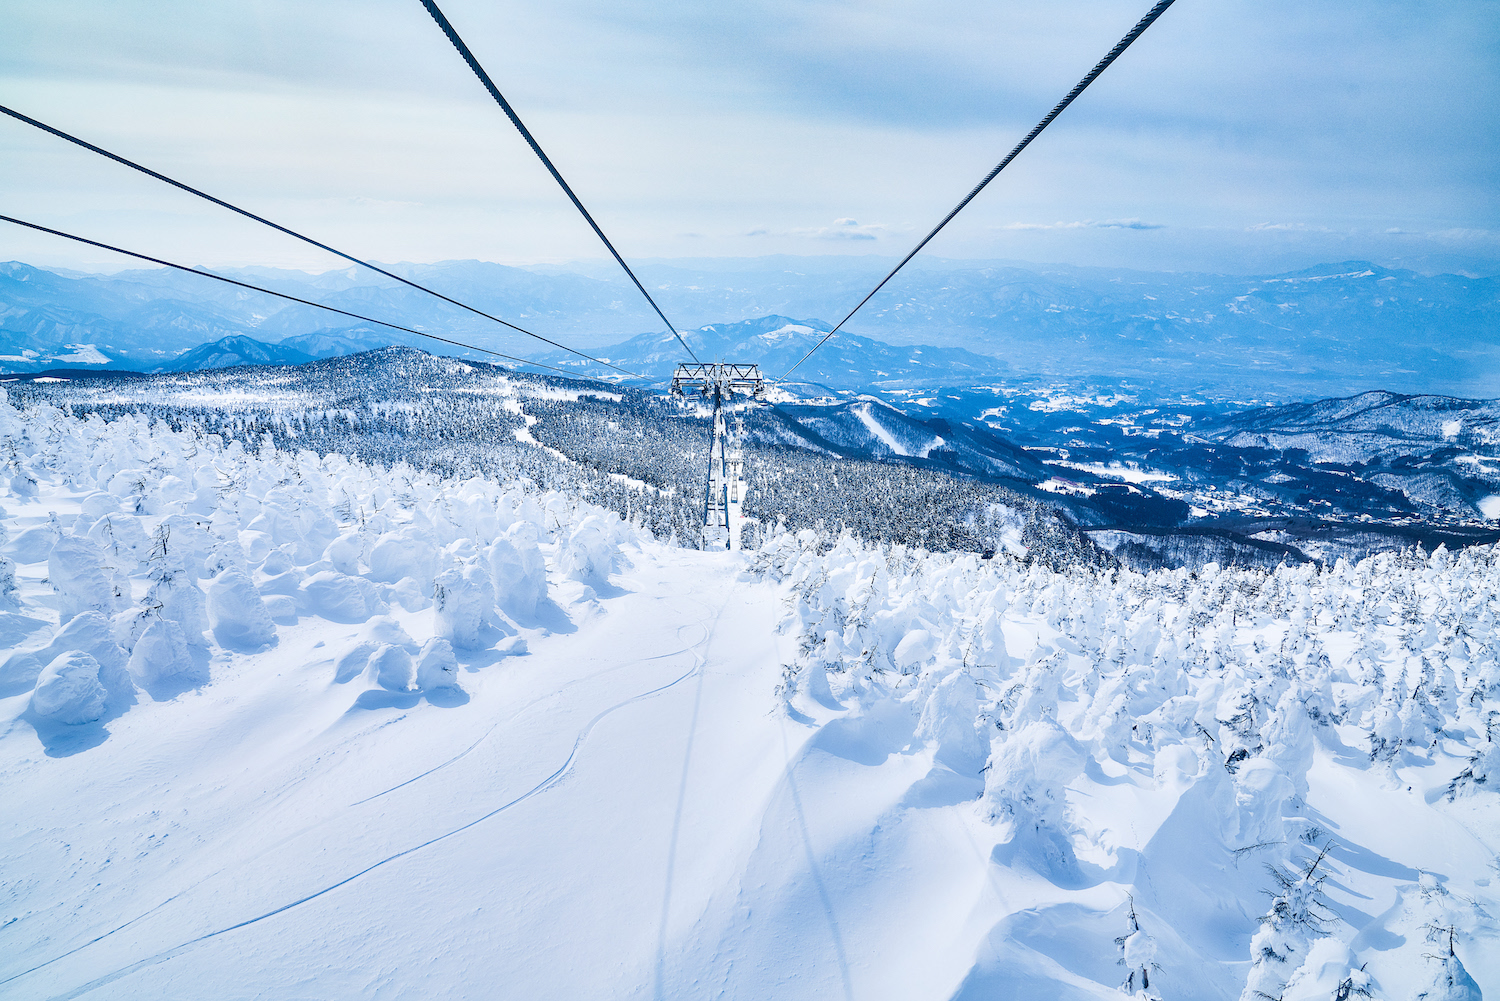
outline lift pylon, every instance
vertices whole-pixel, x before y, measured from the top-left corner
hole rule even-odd
[[[757,364],[699,363],[679,365],[673,377],[671,391],[680,396],[691,390],[713,400],[713,434],[706,485],[701,549],[738,551],[741,547],[741,533],[745,519],[742,510],[746,487],[742,441],[744,421],[737,417],[734,436],[730,435],[725,411],[736,393],[754,400],[764,396],[765,383]]]

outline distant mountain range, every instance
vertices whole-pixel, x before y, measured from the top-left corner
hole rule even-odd
[[[844,332],[827,341],[810,357],[806,356],[827,334],[830,325],[819,320],[800,320],[774,315],[733,323],[709,324],[697,330],[682,332],[682,339],[700,360],[758,363],[767,378],[777,379],[797,365],[792,384],[848,390],[889,385],[961,385],[1001,377],[1009,368],[1002,360],[958,348],[918,345],[899,347]],[[670,377],[678,363],[688,360],[678,339],[670,332],[642,334],[622,343],[599,349],[601,357],[643,374],[664,378]],[[551,364],[585,369],[590,364],[558,352],[544,357]]]
[[[824,372],[833,383],[877,385],[917,371],[898,347],[875,363],[857,356],[871,343],[965,351],[922,360],[920,377],[930,384],[958,384],[996,374],[1150,379],[1192,392],[1207,388],[1306,400],[1372,389],[1500,396],[1500,279],[1421,275],[1357,262],[1334,263],[1289,274],[1245,277],[918,259],[818,354],[843,345],[850,350]],[[0,368],[29,372],[61,365],[103,365],[150,371],[178,364],[184,351],[239,335],[272,345],[315,334],[329,338],[329,351],[391,343],[433,346],[429,341],[180,273],[129,271],[110,276],[61,274],[13,262],[0,266]],[[546,336],[595,353],[605,350],[645,359],[666,349],[665,332],[624,277],[595,264],[522,268],[464,260],[430,265],[393,265],[393,270]],[[682,329],[699,330],[705,339],[772,332],[729,329],[749,319],[794,317],[815,332],[850,308],[889,265],[882,258],[776,258],[643,262],[637,271]],[[349,269],[316,275],[273,269],[233,269],[222,273],[333,306],[529,358],[551,349],[406,287]],[[793,352],[790,336],[783,353],[765,345],[765,364],[774,367]],[[293,346],[317,358],[326,352]]]

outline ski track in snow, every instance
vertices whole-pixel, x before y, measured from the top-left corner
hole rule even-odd
[[[695,670],[697,683],[694,687],[694,695],[671,829],[667,851],[667,861],[663,885],[663,899],[658,930],[656,961],[654,972],[654,993],[657,998],[665,999],[664,973],[666,965],[667,930],[671,907],[679,838],[688,790],[688,780],[701,709],[707,650],[729,601],[726,597],[700,643],[704,651]]]
[[[463,759],[492,736],[494,732],[508,720],[495,724],[460,753],[396,785],[350,804],[351,808],[363,805],[421,780]],[[640,658],[638,663],[661,660],[680,655],[698,646],[706,643],[711,637],[711,633],[696,643],[671,652]],[[515,715],[523,712],[542,699],[540,698],[521,707]],[[570,683],[568,688],[598,676],[591,676],[590,678]],[[609,670],[620,670],[633,665],[623,664]],[[553,696],[545,696],[541,698],[550,698]]]
[[[597,713],[578,733],[566,759],[556,770],[525,792],[481,816],[458,827],[382,859],[345,878],[257,916],[199,936],[123,967],[63,994],[52,996],[58,1001],[80,997],[141,970],[168,961],[205,942],[277,916],[341,888],[386,865],[451,838],[559,785],[568,775],[593,729],[604,719],[618,711],[671,689],[691,677],[702,677],[705,661],[700,651],[693,668],[665,684],[627,698]],[[55,958],[1,981],[0,986],[19,980],[78,953],[151,915],[207,879],[178,893],[126,923]],[[350,804],[350,808],[360,806],[425,778],[463,758],[485,741],[501,723],[497,723],[459,754],[395,786]],[[702,638],[695,643],[673,651],[639,659],[638,663],[666,659],[706,647],[728,601],[728,595]],[[685,800],[687,773],[691,755],[691,741],[684,759],[681,792]],[[663,923],[670,906],[670,874],[663,901]],[[670,853],[675,854],[677,826],[675,822]],[[701,687],[695,696],[694,727]],[[308,832],[306,828],[290,838]],[[677,818],[680,824],[681,799]],[[663,927],[662,941],[664,950],[665,932]]]
[[[556,786],[566,778],[589,735],[600,721],[617,711],[670,689],[688,678],[701,673],[702,660],[694,668],[668,683],[615,704],[594,716],[578,735],[566,760],[551,774],[524,793],[468,823],[383,859],[337,882],[260,915],[194,938],[170,949],[138,961],[54,998],[58,1001],[79,997],[147,967],[165,962],[204,942],[277,916],[343,887],[388,864],[432,846],[480,824]],[[107,935],[0,983],[8,983],[52,964],[104,939]],[[438,769],[433,769],[402,784],[413,782]],[[152,913],[176,898],[179,894],[152,909]]]
[[[815,888],[832,944],[839,974],[840,984],[845,1001],[854,1001],[854,990],[842,931],[836,915],[832,898],[821,875],[819,862],[808,827],[807,816],[795,775],[795,760],[782,732],[782,748],[786,763],[786,784],[796,817],[798,838],[804,854],[807,870]]]

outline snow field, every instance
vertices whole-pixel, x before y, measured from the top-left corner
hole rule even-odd
[[[1127,991],[1172,998],[1333,998],[1342,989],[1395,998],[1471,998],[1497,986],[1495,734],[1500,554],[1489,550],[1384,557],[1328,569],[1097,574],[779,534],[748,558],[665,547],[605,511],[556,492],[258,448],[131,418],[78,420],[47,406],[20,413],[0,402],[0,872],[0,997],[213,998],[1111,998]]]
[[[839,713],[844,720],[902,719],[885,749],[892,756],[927,746],[935,767],[917,786],[971,800],[995,830],[992,858],[1006,881],[1031,885],[1032,903],[1005,916],[955,997],[1042,996],[1102,996],[1128,976],[1120,908],[1131,905],[1156,951],[1146,973],[1160,996],[1324,998],[1365,985],[1387,997],[1415,997],[1467,967],[1477,981],[1500,989],[1494,880],[1500,873],[1500,820],[1494,776],[1500,732],[1500,549],[1386,555],[1327,569],[1285,566],[1274,571],[1055,572],[1002,557],[990,561],[895,548],[868,550],[845,538],[827,553],[806,533],[773,538],[756,558],[759,570],[791,589],[783,626],[799,647],[780,690],[792,715]]]

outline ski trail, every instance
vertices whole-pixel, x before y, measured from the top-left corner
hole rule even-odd
[[[603,710],[590,720],[579,734],[566,760],[553,772],[530,789],[495,809],[459,827],[382,859],[335,883],[260,915],[197,937],[106,975],[63,994],[55,995],[51,1001],[69,1001],[146,967],[167,961],[197,945],[223,935],[258,923],[316,899],[353,882],[381,867],[459,834],[557,785],[570,771],[584,742],[599,722],[616,711],[670,689],[701,670],[701,662],[680,676],[664,685],[632,697]]]
[[[512,721],[523,712],[544,699],[538,699],[523,706],[504,721],[497,722],[465,749],[454,756],[405,781],[350,804],[350,808],[363,805],[425,778],[463,759],[491,736],[500,726]],[[677,650],[642,658],[637,662],[621,665],[614,670],[649,661],[662,660],[689,652],[695,647],[705,643],[712,634],[711,629],[705,637]],[[593,680],[608,672],[601,672],[565,686],[557,692],[550,693],[546,698],[553,698],[570,688],[585,681]]]
[[[121,931],[161,909],[181,895],[184,890],[164,900],[155,906],[118,926],[62,954],[26,970],[0,981],[0,987],[12,982],[60,961]]]
[[[792,757],[783,727],[781,733],[784,754],[787,762],[786,775],[787,785],[796,815],[798,830],[812,881],[820,900],[832,942],[835,958],[839,969],[845,1001],[853,1001],[854,995],[850,970],[841,930],[834,911],[832,899],[823,881],[809,832],[805,812],[795,776],[796,763]]]
[[[851,408],[851,411],[857,418],[874,436],[888,447],[895,455],[904,457],[912,455],[894,436],[891,432],[877,421],[871,412],[872,407],[869,403],[863,406]]]
[[[154,906],[117,926],[55,957],[0,981],[0,987],[52,965],[108,938],[156,912],[173,901],[221,875],[226,871],[226,867],[221,867],[172,895]],[[503,721],[492,726],[472,744],[457,755],[422,773],[397,785],[351,804],[349,808],[357,807],[408,785],[456,762],[466,756],[480,745],[504,723],[513,720],[524,711],[544,700],[537,699],[523,705]],[[567,684],[557,692],[551,693],[545,698],[552,698],[564,691],[586,681],[594,679],[612,671],[650,661],[662,660],[689,652],[695,647],[706,643],[712,635],[713,629],[717,624],[718,616],[716,615],[713,626],[708,629],[703,637],[686,646],[668,652],[641,658],[639,662],[631,662]],[[279,846],[304,835],[328,822],[326,817],[325,820],[310,824],[288,834],[251,858],[259,858]],[[690,628],[702,628],[702,622],[684,624],[678,628],[678,634]],[[652,691],[633,698],[610,709],[620,708],[632,701],[656,693]],[[678,678],[667,686],[674,685],[684,679]],[[527,797],[538,790],[533,790]],[[376,867],[384,863],[376,863]],[[400,855],[390,857],[394,859]],[[508,804],[504,809],[513,804]]]
[[[567,777],[584,743],[600,721],[619,710],[667,691],[693,675],[702,675],[707,648],[729,599],[727,594],[704,637],[690,645],[668,653],[655,655],[641,660],[661,660],[702,646],[705,650],[691,669],[666,684],[631,697],[600,711],[580,731],[568,756],[561,766],[530,789],[495,809],[459,827],[378,861],[342,880],[260,915],[194,938],[105,975],[62,994],[54,995],[51,1001],[70,1001],[145,968],[165,962],[204,942],[263,921],[316,899],[353,882],[373,871],[406,856],[413,854],[472,828],[554,787]],[[186,891],[182,891],[150,910],[87,943],[3,981],[0,985],[12,982],[51,965],[120,931],[163,907]],[[453,759],[400,785],[406,785],[463,757],[493,732],[494,727]],[[694,720],[698,704],[695,699]]]
[[[678,842],[687,790],[687,783],[701,706],[706,664],[712,640],[729,600],[727,596],[702,642],[703,650],[698,667],[698,673],[678,789],[678,797],[668,847],[662,906],[659,924],[654,986],[654,998],[664,999],[664,978],[667,929],[672,894]]]

